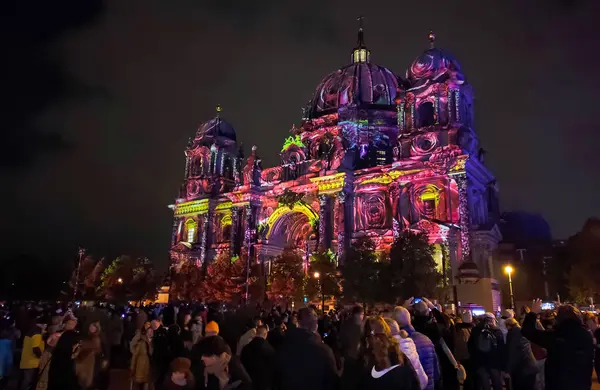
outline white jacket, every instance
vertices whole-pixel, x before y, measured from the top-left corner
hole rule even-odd
[[[426,389],[428,382],[428,378],[423,368],[418,355],[414,341],[410,338],[403,338],[397,334],[393,336],[399,341],[400,349],[409,359],[416,373],[419,380],[421,389]]]

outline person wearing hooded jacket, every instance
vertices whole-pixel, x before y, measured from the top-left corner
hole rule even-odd
[[[575,390],[587,390],[591,388],[594,353],[593,338],[583,325],[581,314],[578,309],[570,305],[563,305],[559,307],[557,313],[555,330],[551,331],[540,330],[536,329],[536,322],[538,314],[542,312],[542,301],[538,299],[534,301],[530,311],[525,317],[522,328],[522,334],[529,340],[547,350],[547,356],[545,368],[545,380],[546,390],[560,390],[564,389]]]
[[[426,389],[428,382],[428,378],[419,359],[415,343],[408,335],[406,331],[401,331],[397,322],[390,318],[385,318],[385,323],[389,326],[391,334],[399,343],[400,350],[409,360],[416,374],[419,381],[421,390]]]
[[[416,331],[411,322],[411,316],[409,312],[405,307],[397,306],[394,310],[394,317],[400,327],[400,329],[406,331],[415,344],[419,359],[428,379],[426,390],[433,390],[441,378],[441,374],[435,347],[430,339],[422,333]]]

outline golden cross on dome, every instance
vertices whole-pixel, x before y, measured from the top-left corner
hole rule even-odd
[[[220,114],[222,110],[222,108],[220,104],[217,104],[216,109],[216,115],[218,119],[220,116]]]

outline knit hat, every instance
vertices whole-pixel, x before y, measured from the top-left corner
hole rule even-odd
[[[174,372],[180,372],[187,373],[190,371],[191,367],[191,361],[187,358],[180,357],[175,359],[171,362],[171,371]]]
[[[504,319],[514,318],[515,316],[514,311],[511,309],[504,309],[501,314],[501,318]]]
[[[209,332],[213,332],[217,334],[219,333],[219,328],[218,324],[214,321],[210,321],[206,326],[205,329],[205,333]]]

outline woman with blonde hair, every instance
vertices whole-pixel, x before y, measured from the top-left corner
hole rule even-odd
[[[409,337],[407,332],[403,330],[400,330],[398,323],[391,318],[385,318],[385,322],[389,327],[392,335],[399,343],[400,350],[409,360],[419,380],[421,389],[426,389],[428,382],[428,378],[419,359],[419,358],[414,341]]]
[[[370,370],[359,387],[366,390],[371,389],[384,390],[389,389],[420,390],[420,386],[419,381],[413,368],[406,356],[401,352],[398,340],[392,336],[390,328],[382,317],[378,316],[368,317],[365,326],[365,339],[364,343],[366,359]]]

